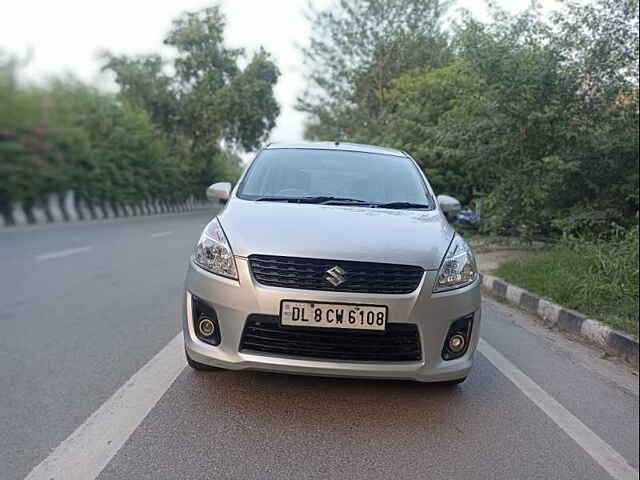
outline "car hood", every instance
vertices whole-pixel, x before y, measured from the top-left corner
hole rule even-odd
[[[218,217],[236,257],[246,257],[253,254],[389,263],[421,266],[426,270],[437,270],[455,233],[439,210],[407,210],[373,209],[361,207],[245,201],[234,197]]]

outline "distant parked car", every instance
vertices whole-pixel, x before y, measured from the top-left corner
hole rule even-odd
[[[477,226],[480,220],[480,216],[474,211],[470,209],[462,209],[458,214],[456,218],[456,222],[462,225],[473,226]]]
[[[314,375],[406,379],[430,382],[458,383],[466,379],[479,338],[480,308],[479,277],[473,252],[445,219],[442,209],[451,201],[440,196],[437,203],[432,189],[415,161],[405,152],[386,148],[333,142],[289,145],[270,145],[259,153],[233,190],[229,183],[217,183],[208,188],[208,195],[229,201],[223,211],[205,227],[189,264],[184,297],[184,337],[188,364],[195,369],[264,370]]]

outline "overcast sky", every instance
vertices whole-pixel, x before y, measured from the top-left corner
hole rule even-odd
[[[26,78],[38,80],[48,75],[69,71],[86,80],[107,88],[113,88],[112,80],[108,76],[100,75],[95,53],[106,48],[112,52],[129,54],[163,52],[162,40],[170,25],[171,20],[185,10],[197,9],[216,2],[197,0],[16,0],[4,5],[0,19],[0,48],[23,56],[31,47],[35,55],[25,72]],[[309,35],[309,26],[303,15],[307,0],[221,0],[228,19],[226,38],[230,46],[242,46],[250,51],[262,45],[273,54],[282,74],[276,90],[277,97],[282,107],[282,113],[272,134],[271,141],[301,141],[304,116],[293,109],[296,97],[305,87],[301,69],[301,56],[297,46],[306,42]],[[456,8],[465,7],[481,17],[485,14],[484,0],[458,0]],[[530,0],[497,0],[514,13],[526,7]],[[314,0],[314,4],[321,6],[330,5],[333,0]],[[545,7],[555,4],[555,0],[542,0]]]

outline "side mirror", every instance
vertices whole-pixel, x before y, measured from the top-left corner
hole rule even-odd
[[[219,182],[209,186],[206,191],[207,197],[211,199],[218,199],[224,201],[228,200],[231,191],[232,185],[228,182]]]
[[[461,210],[461,206],[459,201],[453,197],[446,195],[437,195],[437,201],[441,209],[447,218],[455,218],[456,216]]]

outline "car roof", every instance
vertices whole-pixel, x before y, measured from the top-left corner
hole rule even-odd
[[[362,144],[342,142],[301,142],[299,143],[271,143],[264,149],[303,149],[326,150],[352,151],[357,152],[362,152],[407,157],[408,155],[404,152],[400,150],[384,147]]]

